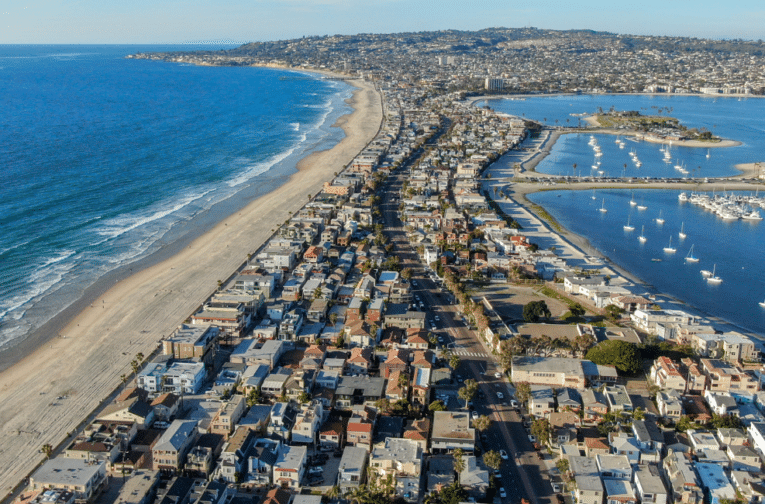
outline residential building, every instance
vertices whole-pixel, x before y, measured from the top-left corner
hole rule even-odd
[[[515,356],[512,360],[512,370],[511,375],[513,383],[526,382],[532,384],[583,389],[586,383],[581,361],[577,359],[551,358],[528,356]]]
[[[433,427],[431,437],[431,451],[452,451],[457,448],[461,448],[466,452],[473,452],[475,445],[475,429],[470,427],[470,418],[468,412],[436,411],[433,417]]]
[[[300,490],[307,459],[307,448],[304,446],[281,446],[276,462],[273,468],[273,480],[272,484],[294,490]]]
[[[714,392],[747,393],[752,394],[758,390],[758,383],[755,378],[735,365],[728,362],[714,359],[701,359],[701,369],[703,373],[707,378],[707,389]]]
[[[366,405],[373,406],[376,401],[384,397],[386,379],[382,377],[354,376],[342,376],[339,381],[335,392],[336,406],[341,409],[350,409],[355,405]]]
[[[152,450],[152,469],[165,472],[175,472],[181,469],[185,461],[186,455],[196,441],[198,436],[197,422],[194,420],[174,420],[160,438],[154,446]]]
[[[302,405],[295,418],[295,422],[292,431],[292,442],[310,444],[316,441],[319,429],[324,419],[324,410],[320,401],[312,401],[311,403]]]
[[[201,362],[185,361],[167,361],[163,362],[153,362],[146,365],[136,378],[137,386],[152,393],[172,392],[179,395],[186,394],[196,394],[207,376],[205,364]]]
[[[706,496],[706,499],[709,504],[721,504],[722,500],[736,500],[736,493],[730,481],[726,475],[723,466],[715,463],[707,463],[697,462],[694,467],[699,477],[700,482]]]
[[[546,417],[555,410],[555,398],[553,390],[551,387],[536,385],[531,385],[531,391],[528,403],[528,409],[529,413],[537,418],[542,418]]]
[[[570,470],[574,476],[575,484],[575,496],[577,504],[603,504],[604,500],[604,488],[599,473],[596,462],[593,458],[578,456],[573,456],[569,457]]]
[[[106,465],[104,461],[99,462],[61,457],[45,460],[40,468],[35,471],[30,478],[29,483],[30,490],[60,489],[74,493],[76,502],[91,502],[100,491],[107,484]]]
[[[487,491],[489,487],[489,482],[490,474],[486,467],[479,463],[478,457],[470,455],[463,456],[464,468],[460,475],[460,484],[467,493],[469,497],[476,500],[485,499]]]
[[[634,478],[635,488],[641,504],[668,504],[668,493],[661,476],[661,472],[658,465],[654,464],[639,464],[634,467]]]
[[[420,498],[420,483],[423,461],[422,451],[418,443],[407,439],[395,438],[388,438],[383,446],[374,447],[370,459],[371,470],[384,480],[389,475],[393,477],[396,495],[410,502],[418,502]]]
[[[339,465],[337,477],[337,485],[342,495],[357,489],[365,482],[366,469],[368,458],[368,453],[367,449],[357,446],[347,446],[344,450]]]
[[[670,451],[662,462],[662,472],[665,483],[668,489],[672,504],[703,504],[703,492],[698,478],[693,468],[693,464],[689,458],[683,453]]]
[[[629,481],[632,479],[632,466],[629,459],[623,455],[604,455],[598,454],[595,458],[600,476],[604,479],[619,479]]]
[[[191,326],[185,324],[178,327],[175,332],[166,339],[162,341],[164,355],[172,355],[175,359],[196,360],[211,364],[214,359],[217,341],[220,333],[219,328],[211,325],[195,325]]]
[[[221,407],[211,422],[209,429],[211,433],[223,435],[227,439],[230,434],[234,431],[235,427],[245,412],[246,406],[246,401],[244,396],[239,394],[233,394]]]
[[[673,389],[681,392],[685,392],[687,384],[685,379],[682,374],[678,365],[668,357],[661,356],[654,361],[650,371],[650,376],[653,383],[662,389]]]

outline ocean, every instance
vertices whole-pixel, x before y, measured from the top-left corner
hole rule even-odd
[[[105,276],[197,236],[260,195],[273,191],[295,172],[297,162],[311,152],[330,148],[345,136],[341,129],[331,127],[337,118],[351,110],[344,100],[351,96],[352,88],[343,82],[323,80],[309,73],[246,67],[205,67],[125,58],[129,53],[196,49],[190,46],[0,46],[0,198],[0,349],[20,341],[82,296],[86,289]]]
[[[719,317],[746,330],[765,335],[765,310],[758,303],[765,300],[765,271],[761,267],[765,258],[765,221],[726,221],[700,207],[678,201],[680,191],[658,190],[609,190],[591,191],[548,191],[529,195],[530,200],[541,205],[566,228],[588,239],[591,245],[617,265],[653,287],[654,292],[667,294],[705,315]],[[589,134],[564,134],[535,170],[545,173],[588,176],[685,177],[674,165],[684,167],[690,177],[726,177],[740,173],[733,167],[737,164],[765,161],[762,148],[765,143],[765,100],[757,98],[700,97],[696,96],[582,95],[527,98],[523,100],[491,100],[487,103],[496,110],[556,124],[576,125],[578,118],[570,114],[594,113],[597,109],[638,110],[645,114],[658,112],[675,117],[688,127],[705,127],[722,137],[743,142],[739,147],[709,149],[670,147],[671,163],[665,163],[661,145],[634,141],[621,137],[626,146],[621,150],[614,135],[593,134],[604,155],[596,159]],[[716,285],[708,283],[699,271],[715,269],[724,282]],[[699,263],[689,263],[684,260],[692,244]],[[635,202],[648,208],[641,212],[629,204],[634,194]],[[637,239],[644,225],[647,240],[642,245]],[[633,150],[643,166],[637,167],[629,155]],[[671,244],[678,251],[669,255],[662,250]],[[628,220],[635,230],[630,232],[623,229]],[[665,222],[660,226],[656,221],[660,213]],[[679,238],[681,226],[687,237]],[[599,212],[603,205],[609,211]]]

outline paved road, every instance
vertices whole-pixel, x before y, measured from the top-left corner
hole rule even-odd
[[[460,357],[461,363],[455,374],[461,380],[472,378],[479,382],[481,396],[474,398],[475,407],[479,414],[490,416],[494,422],[485,434],[484,449],[507,450],[511,457],[501,466],[501,484],[507,492],[508,497],[503,501],[518,503],[522,497],[529,498],[533,504],[552,504],[553,492],[543,464],[534,450],[523,427],[519,413],[509,408],[509,396],[512,391],[506,380],[495,378],[494,374],[499,370],[489,351],[465,323],[455,304],[450,304],[451,296],[432,280],[413,247],[409,243],[398,215],[399,195],[404,176],[396,172],[388,178],[381,195],[384,231],[395,248],[395,252],[404,267],[413,268],[413,297],[417,296],[425,304],[427,328],[436,327],[433,332],[443,339],[443,346]],[[500,399],[496,392],[501,392],[505,398]],[[405,164],[402,168],[403,173],[409,166]]]

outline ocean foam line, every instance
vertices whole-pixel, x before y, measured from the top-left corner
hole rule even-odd
[[[38,297],[46,293],[62,280],[75,266],[75,261],[60,263],[65,259],[74,255],[74,251],[70,255],[67,251],[52,259],[29,275],[26,282],[28,287],[18,294],[5,300],[0,301],[0,322],[10,315],[14,319],[18,320],[23,314],[13,313]]]
[[[128,216],[111,219],[104,222],[104,228],[97,230],[98,235],[114,238],[145,224],[150,223],[178,211],[192,202],[204,196],[212,190],[208,190],[198,194],[193,194],[185,197],[175,204],[168,208],[156,211],[152,214],[144,217],[138,216]]]
[[[304,142],[304,139],[294,144],[290,149],[289,149],[266,160],[255,164],[230,180],[226,182],[229,187],[235,187],[244,183],[256,176],[268,171],[272,167],[285,159],[295,152],[300,144]],[[305,132],[302,136],[305,137]]]
[[[290,125],[293,127],[294,131],[299,131],[300,127],[300,123],[298,122],[290,123]]]

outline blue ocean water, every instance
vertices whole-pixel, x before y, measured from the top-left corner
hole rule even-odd
[[[542,206],[567,229],[588,239],[591,245],[618,265],[654,287],[660,293],[665,293],[683,301],[709,315],[717,316],[741,327],[765,335],[765,311],[758,303],[765,300],[765,271],[761,266],[765,261],[765,221],[726,221],[701,207],[678,201],[679,190],[640,190],[550,191],[531,194],[529,199]],[[713,269],[724,281],[718,285],[707,283],[699,271]],[[685,262],[691,246],[698,263]],[[635,202],[648,209],[639,211],[629,203],[634,194]],[[674,254],[663,252],[669,242],[677,250]],[[622,228],[629,220],[635,231],[626,231]],[[643,228],[647,240],[643,244],[638,240]],[[662,226],[656,222],[660,213],[665,222]],[[681,228],[687,236],[683,240],[678,236]],[[604,205],[608,212],[599,212]]]
[[[342,130],[330,127],[339,116],[351,110],[343,100],[351,96],[351,87],[341,82],[322,80],[310,74],[270,69],[231,67],[204,67],[124,58],[135,52],[195,49],[191,47],[129,46],[0,46],[0,217],[0,346],[26,335],[81,296],[85,288],[110,271],[140,259],[177,240],[191,236],[284,182],[295,170],[296,162],[312,151],[328,148],[343,138]]]
[[[498,111],[541,121],[549,125],[576,126],[580,119],[573,114],[594,114],[599,108],[637,111],[645,115],[662,115],[678,118],[682,124],[690,128],[705,128],[720,137],[739,141],[743,144],[737,147],[704,149],[673,146],[671,150],[672,164],[664,164],[660,145],[644,142],[635,142],[621,136],[626,148],[620,150],[613,135],[595,135],[604,155],[596,160],[592,148],[588,146],[589,134],[563,135],[551,152],[535,169],[542,173],[573,175],[573,163],[577,164],[576,174],[597,176],[598,169],[604,171],[603,176],[662,177],[684,177],[673,167],[680,164],[689,172],[688,176],[713,177],[731,176],[741,173],[734,168],[735,164],[765,161],[762,148],[765,143],[765,99],[710,96],[654,95],[562,95],[558,96],[532,97],[521,100],[493,99],[476,103],[480,105],[488,105]],[[638,169],[628,156],[631,150],[635,151],[643,165]],[[597,160],[601,161],[601,167],[595,170],[591,168]]]

